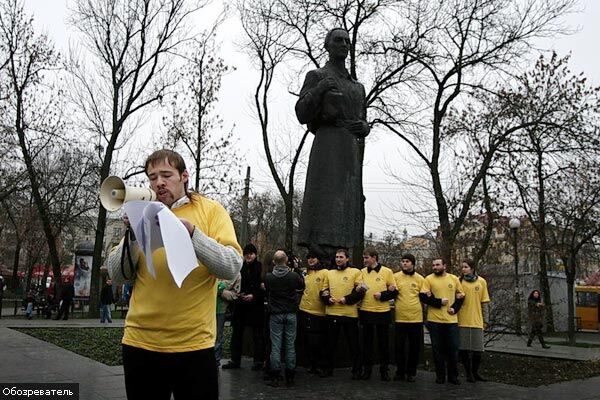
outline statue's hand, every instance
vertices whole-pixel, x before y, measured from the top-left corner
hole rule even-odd
[[[323,79],[317,84],[317,90],[321,96],[323,94],[327,91],[330,90],[339,90],[337,86],[336,81],[331,77],[327,77]]]
[[[366,121],[360,120],[358,121],[354,121],[348,124],[346,127],[352,134],[356,136],[361,138],[367,136],[370,130],[370,128]]]

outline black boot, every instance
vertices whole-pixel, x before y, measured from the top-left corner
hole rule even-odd
[[[370,366],[366,367],[365,366],[362,373],[360,376],[362,380],[369,380],[371,376],[372,372],[372,367]]]
[[[270,379],[267,383],[268,386],[275,387],[279,387],[282,379],[281,375],[279,370],[275,371],[270,371],[269,376],[270,374]]]
[[[467,383],[468,382],[474,383],[475,379],[473,375],[472,365],[470,356],[469,351],[465,350],[460,350],[459,353],[461,360],[465,370],[465,375]]]
[[[480,352],[473,352],[472,361],[472,373],[475,380],[476,381],[486,382],[487,380],[479,374],[479,369],[481,362],[482,353]]]
[[[290,387],[294,385],[294,382],[295,370],[286,369],[285,372],[285,383],[287,387]]]
[[[532,345],[532,341],[533,337],[530,335],[527,342],[527,347],[531,347]]]
[[[546,349],[550,348],[550,346],[546,344],[542,335],[540,333],[538,336],[540,342],[542,346],[542,348]]]
[[[386,382],[391,380],[389,375],[388,366],[386,365],[381,365],[380,368],[380,375],[381,381],[385,381]]]

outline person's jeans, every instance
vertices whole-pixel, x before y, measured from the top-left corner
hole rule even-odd
[[[33,304],[32,302],[28,302],[27,305],[25,313],[27,317],[31,319],[32,314],[33,310]]]
[[[108,321],[110,323],[112,323],[110,307],[110,305],[101,305],[101,321],[99,322],[103,323],[106,321]]]
[[[287,313],[283,314],[274,314],[270,315],[270,333],[271,343],[270,366],[272,371],[281,371],[281,348],[283,343],[285,350],[285,368],[288,370],[294,370],[296,365],[295,343],[297,327],[296,313]]]
[[[456,380],[458,377],[458,361],[459,339],[459,329],[457,323],[440,323],[428,322],[427,326],[430,336],[433,355],[436,368],[436,374],[439,379],[445,379],[447,370],[448,380]]]
[[[220,367],[220,361],[222,356],[223,338],[224,326],[226,318],[226,313],[216,313],[217,330],[215,346],[215,351],[216,365]]]

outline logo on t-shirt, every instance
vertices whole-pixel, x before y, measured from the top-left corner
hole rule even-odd
[[[449,285],[448,283],[448,288],[452,289],[453,287],[454,286],[450,283]]]
[[[376,282],[380,282],[381,280],[381,278],[377,277],[376,280]]]
[[[416,288],[417,287],[416,283],[412,283],[411,286],[411,287]]]
[[[479,291],[480,290],[480,286],[476,286],[475,289],[475,291]]]
[[[317,283],[322,281],[321,280],[320,278],[316,278],[316,280],[315,280]]]
[[[343,281],[346,282],[348,281],[348,277],[343,277]]]

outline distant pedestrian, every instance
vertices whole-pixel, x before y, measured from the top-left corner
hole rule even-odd
[[[74,295],[74,286],[67,277],[63,284],[60,297],[60,307],[57,315],[53,320],[58,320],[62,318],[64,320],[68,320],[69,312],[73,301]]]
[[[104,324],[106,320],[108,323],[112,323],[110,306],[114,303],[113,289],[112,284],[112,280],[108,279],[105,284],[101,290],[100,298],[101,318],[100,322]]]
[[[33,311],[35,298],[34,291],[32,288],[27,294],[25,298],[25,304],[26,306],[25,315],[28,319],[32,319],[32,315]]]
[[[543,348],[546,349],[551,348],[545,342],[542,333],[544,323],[545,311],[545,305],[542,301],[540,292],[536,289],[531,292],[528,299],[528,312],[530,328],[530,332],[527,344],[530,348],[534,337],[537,336]]]

